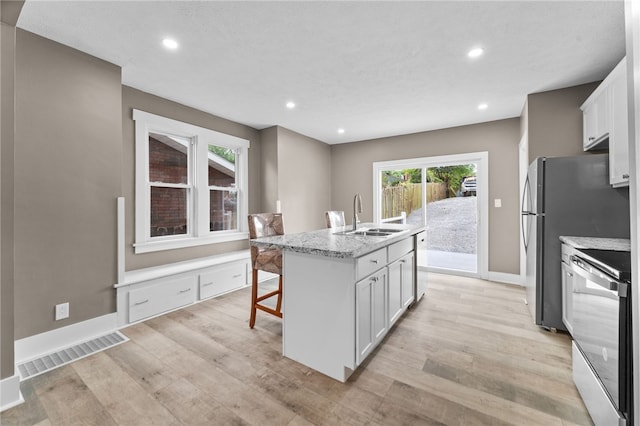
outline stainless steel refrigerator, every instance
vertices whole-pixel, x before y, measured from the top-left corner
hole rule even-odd
[[[562,322],[561,255],[560,235],[570,236],[630,238],[629,188],[612,188],[609,184],[608,154],[589,154],[575,157],[539,157],[530,164],[523,193],[522,208],[522,228],[526,254],[526,301],[536,324],[549,329],[567,330]]]

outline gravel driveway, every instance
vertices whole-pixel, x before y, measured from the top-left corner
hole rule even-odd
[[[476,254],[477,221],[476,217],[477,207],[477,196],[459,197],[445,199],[427,204],[427,222],[428,236],[427,241],[429,250],[435,250],[447,252]],[[407,218],[407,222],[420,224],[422,220],[422,208],[412,212]]]

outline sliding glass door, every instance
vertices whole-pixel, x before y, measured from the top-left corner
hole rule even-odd
[[[418,265],[429,270],[475,276],[485,276],[487,268],[487,255],[486,220],[481,217],[487,199],[486,164],[486,153],[471,154],[374,163],[374,215],[376,221],[391,223],[408,223],[424,226],[426,231],[426,243],[418,250]]]
[[[473,163],[452,165],[438,165],[426,168],[428,193],[425,206],[426,210],[426,227],[427,231],[426,248],[426,267],[435,268],[467,272],[475,274],[478,270],[477,251],[477,222],[478,216],[476,183],[477,185],[477,165]]]

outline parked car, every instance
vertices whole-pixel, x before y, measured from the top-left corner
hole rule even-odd
[[[476,176],[468,176],[463,178],[461,182],[460,191],[462,196],[476,196]]]

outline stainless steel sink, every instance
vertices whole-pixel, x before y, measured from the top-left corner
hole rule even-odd
[[[356,230],[352,230],[342,231],[334,233],[334,235],[346,235],[363,236],[384,237],[388,237],[393,235],[398,232],[403,232],[403,230],[392,229],[380,228],[361,228]]]
[[[361,231],[352,231],[352,235],[371,236],[389,236],[394,234],[391,234],[393,233],[370,230],[366,230]]]

